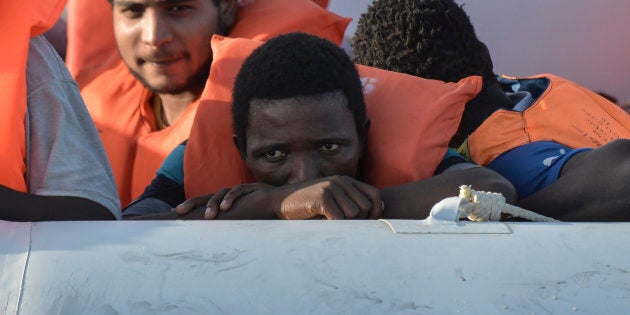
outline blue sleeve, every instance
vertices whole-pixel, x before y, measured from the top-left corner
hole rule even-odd
[[[446,160],[453,157],[458,157],[463,159],[465,158],[454,149],[449,147],[446,152],[445,156],[444,156],[443,160]]]
[[[123,215],[133,214],[134,215],[164,212],[170,211],[170,209],[185,201],[184,179],[183,162],[186,143],[185,141],[174,149],[164,161],[156,176],[140,197],[133,202],[123,211]]]
[[[186,142],[183,142],[172,150],[170,154],[166,158],[157,172],[157,176],[162,175],[180,185],[184,186],[184,170],[183,166],[184,154],[186,146]]]
[[[441,173],[445,170],[454,165],[462,163],[468,163],[465,158],[454,149],[449,147],[446,152],[444,157],[434,173],[434,175],[437,175]]]

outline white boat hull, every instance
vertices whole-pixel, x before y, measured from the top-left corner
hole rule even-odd
[[[320,314],[416,314],[420,313],[443,314],[621,314],[630,311],[630,223],[460,223],[462,233],[438,234],[396,234],[382,221],[225,221],[69,222],[13,223],[0,220],[0,314],[178,314],[182,313],[271,314],[315,313]],[[414,222],[392,221],[392,225],[404,226]]]

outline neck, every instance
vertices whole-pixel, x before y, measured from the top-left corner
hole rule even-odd
[[[159,97],[162,105],[164,118],[166,124],[170,125],[176,121],[181,117],[188,107],[190,103],[197,99],[199,93],[187,92],[183,92],[178,94],[157,94],[156,97]]]
[[[455,135],[449,144],[452,147],[459,147],[466,137],[476,130],[492,113],[501,108],[511,109],[515,105],[505,94],[501,89],[497,81],[489,81],[484,80],[482,89],[478,95],[466,104],[462,119]]]
[[[480,92],[474,99],[468,103],[474,106],[478,106],[483,108],[487,108],[493,112],[500,108],[507,108],[511,109],[516,104],[506,96],[505,92],[501,88],[498,82],[494,81],[488,82],[484,81],[482,90]]]

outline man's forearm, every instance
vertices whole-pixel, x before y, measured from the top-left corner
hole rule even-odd
[[[56,196],[43,196],[20,192],[1,185],[0,186],[0,219],[11,221],[44,221],[67,220],[111,220],[115,219],[114,215],[104,206],[88,199],[78,197]]]

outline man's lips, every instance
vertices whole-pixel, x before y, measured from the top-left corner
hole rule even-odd
[[[166,65],[174,63],[179,61],[184,58],[183,57],[178,55],[179,56],[163,57],[157,57],[145,58],[141,59],[141,63],[147,63],[159,65]]]

